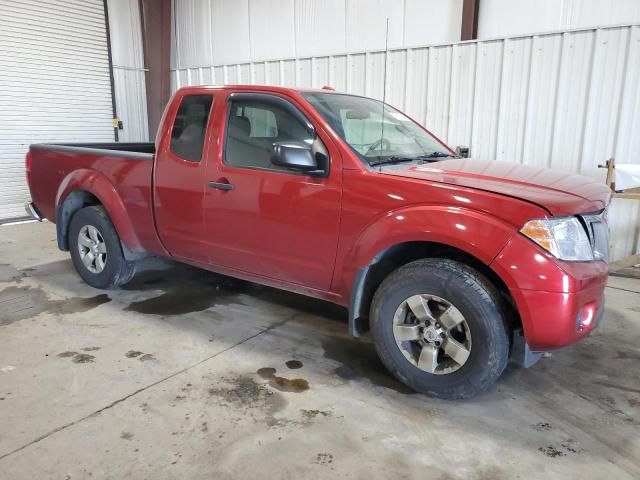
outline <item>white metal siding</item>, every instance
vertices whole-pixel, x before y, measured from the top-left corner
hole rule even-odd
[[[588,27],[600,27],[636,23],[640,23],[640,0],[481,0],[478,23],[478,39],[485,39],[562,30],[577,29]]]
[[[604,180],[605,172],[596,166],[612,156],[619,163],[638,163],[640,147],[640,26],[636,25],[443,45],[390,50],[388,58],[387,79],[387,101],[405,111],[452,145],[469,144],[473,156],[531,164],[577,173]],[[384,52],[370,51],[361,53],[210,66],[211,57],[189,58],[189,62],[198,62],[199,68],[179,68],[172,71],[172,88],[203,83],[223,84],[233,82],[319,87],[330,84],[343,91],[381,98],[384,66]],[[617,260],[637,251],[637,229],[640,218],[639,201],[614,200],[610,215],[612,259]],[[182,65],[178,46],[176,61]]]
[[[104,19],[103,1],[97,0],[68,0],[64,2],[52,0],[0,0],[0,219],[25,215],[23,204],[29,197],[24,175],[24,157],[30,143],[56,141],[113,141],[112,111],[106,37]]]
[[[140,13],[138,0],[108,0],[108,7],[113,69],[114,69],[114,86],[116,102],[116,109],[118,117],[123,123],[123,129],[119,131],[119,141],[126,142],[147,141],[149,137],[147,112],[144,57]]]
[[[385,44],[386,19],[389,18],[389,47],[396,48],[457,41],[460,37],[462,6],[464,0],[173,0],[174,22],[177,51],[173,58],[178,60],[177,67],[203,66],[202,59],[207,59],[207,65],[253,62],[278,58],[316,56],[366,50],[383,49]]]

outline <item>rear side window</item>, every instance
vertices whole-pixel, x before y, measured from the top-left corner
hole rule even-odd
[[[194,162],[198,162],[201,160],[207,125],[213,99],[212,95],[188,95],[183,98],[177,113],[174,123],[171,136],[171,151],[183,159]]]

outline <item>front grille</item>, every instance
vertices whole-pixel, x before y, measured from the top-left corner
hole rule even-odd
[[[595,260],[603,260],[608,263],[609,259],[609,231],[606,219],[606,209],[596,214],[584,215],[581,216],[588,234],[593,252]]]

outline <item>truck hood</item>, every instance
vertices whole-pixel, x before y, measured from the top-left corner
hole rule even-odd
[[[588,177],[549,169],[514,163],[463,158],[446,160],[422,165],[404,166],[383,170],[386,174],[443,183],[493,192],[521,199],[539,205],[555,216],[596,212],[607,206],[610,200],[611,192],[607,186]]]

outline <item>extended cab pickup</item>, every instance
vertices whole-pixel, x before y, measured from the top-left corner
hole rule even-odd
[[[212,271],[325,299],[349,307],[349,330],[356,337],[371,329],[381,359],[393,374],[415,390],[445,398],[467,398],[485,389],[499,377],[510,357],[528,367],[542,352],[577,342],[590,333],[602,316],[608,257],[606,210],[611,197],[608,187],[588,178],[520,164],[463,158],[403,113],[377,100],[329,91],[250,86],[201,86],[177,90],[165,111],[155,144],[32,144],[25,162],[32,200],[26,207],[33,216],[56,222],[59,248],[69,251],[79,275],[97,289],[123,285],[134,276],[136,261],[146,255],[164,256]]]

